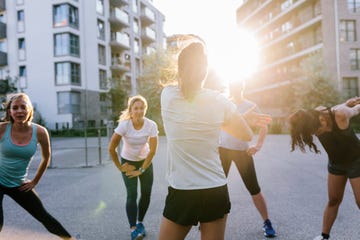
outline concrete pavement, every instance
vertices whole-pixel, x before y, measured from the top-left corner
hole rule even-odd
[[[71,233],[85,240],[125,240],[130,239],[125,209],[126,194],[124,185],[120,174],[109,159],[107,152],[107,138],[101,140],[103,146],[101,151],[102,165],[99,165],[99,153],[98,148],[87,154],[88,160],[86,165],[84,158],[83,139],[54,139],[52,140],[53,150],[53,167],[48,170],[36,189],[48,211],[54,215]],[[301,240],[312,239],[321,232],[322,213],[327,200],[326,177],[326,152],[319,155],[311,153],[304,154],[299,152],[290,153],[290,139],[288,135],[269,135],[266,140],[263,149],[256,155],[255,159],[258,178],[267,202],[272,222],[278,233],[277,240]],[[229,177],[229,188],[232,204],[231,212],[228,218],[226,233],[226,240],[255,240],[264,239],[262,232],[262,221],[251,200],[234,166],[232,166]],[[1,240],[32,240],[59,239],[48,234],[46,230],[28,214],[9,198],[5,197],[3,202],[5,223],[0,236]],[[145,219],[145,224],[148,233],[147,240],[156,240],[168,185],[165,180],[166,152],[166,139],[161,136],[158,152],[153,161],[154,165],[155,177],[151,203]],[[339,240],[360,240],[360,217],[350,185],[348,184],[345,193],[344,199],[332,231],[332,239]],[[191,240],[200,239],[198,230],[194,227],[186,239]],[[31,165],[30,175],[34,174],[39,158],[38,154]],[[96,146],[99,140],[91,138],[87,140],[89,145]]]

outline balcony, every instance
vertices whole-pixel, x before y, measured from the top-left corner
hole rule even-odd
[[[123,60],[120,56],[120,58],[116,57],[113,57],[112,60],[111,69],[115,75],[121,75],[125,73],[130,71],[130,62],[128,61]]]
[[[155,21],[155,13],[146,7],[144,7],[141,11],[141,13],[140,18],[143,26],[147,26],[153,24]]]
[[[151,43],[155,42],[156,38],[156,34],[154,30],[148,27],[147,27],[143,29],[141,33],[141,38],[143,45],[149,45]]]
[[[112,32],[111,35],[111,39],[110,44],[112,48],[112,50],[117,51],[129,50],[130,48],[130,39],[128,35],[123,33],[117,32]]]
[[[0,11],[5,11],[6,9],[6,3],[5,5],[6,1],[4,0],[0,0]]]
[[[0,39],[3,39],[7,37],[6,32],[6,24],[2,22],[0,22]]]
[[[110,13],[109,21],[111,25],[112,29],[119,31],[120,30],[125,27],[128,27],[129,25],[129,15],[125,12],[121,10],[118,8],[113,8]]]
[[[7,53],[3,52],[4,51],[0,51],[0,66],[4,66],[8,65]]]
[[[110,5],[113,6],[120,7],[125,6],[129,4],[128,0],[110,0]]]

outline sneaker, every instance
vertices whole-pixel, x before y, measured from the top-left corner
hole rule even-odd
[[[143,239],[143,235],[140,235],[142,234],[138,231],[137,227],[135,230],[131,232],[131,240],[141,240]]]
[[[312,240],[329,240],[324,238],[323,239],[323,235],[322,237],[321,235],[316,237]]]
[[[145,228],[142,222],[138,222],[140,223],[137,223],[136,228],[139,233],[144,237],[146,236],[146,233]]]
[[[276,237],[276,233],[272,226],[271,222],[268,218],[267,221],[266,219],[263,226],[264,236],[270,238]]]

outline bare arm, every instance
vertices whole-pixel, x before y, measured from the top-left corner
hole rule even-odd
[[[351,118],[356,116],[360,114],[360,98],[356,98],[350,99],[348,100],[343,104],[338,105],[333,108],[335,113],[335,118],[336,122],[340,129],[344,129],[348,128],[350,121]]]
[[[247,152],[249,155],[253,155],[261,149],[263,144],[268,131],[268,127],[269,126],[265,125],[260,128],[259,133],[256,144],[254,146],[250,146]]]
[[[40,145],[42,157],[41,161],[35,175],[33,179],[24,183],[19,189],[21,191],[29,191],[35,187],[37,185],[47,168],[50,163],[51,154],[50,141],[49,136],[47,130],[43,127],[39,125],[35,125],[37,126],[37,135],[38,141]]]
[[[253,137],[253,133],[251,129],[243,117],[239,112],[235,112],[232,116],[229,121],[228,121],[222,125],[222,130],[235,137],[241,140],[246,141],[251,141],[252,137]]]
[[[113,133],[108,148],[108,150],[112,160],[117,168],[120,170],[118,171],[125,172],[130,171],[134,169],[135,169],[135,167],[126,163],[122,164],[120,163],[118,155],[117,148],[119,145],[121,140],[121,136],[115,133]]]

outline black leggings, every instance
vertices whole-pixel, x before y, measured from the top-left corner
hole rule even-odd
[[[254,162],[252,156],[249,156],[246,151],[233,150],[220,147],[219,150],[220,157],[225,174],[227,177],[233,160],[235,164],[245,185],[247,189],[251,195],[255,195],[261,192],[258,182],[254,165]]]
[[[37,194],[34,189],[27,192],[18,190],[18,188],[8,188],[0,185],[0,232],[2,228],[4,219],[3,216],[3,198],[5,194],[9,196],[28,212],[36,219],[43,224],[48,231],[62,238],[70,238],[71,236],[59,222],[47,212]]]

